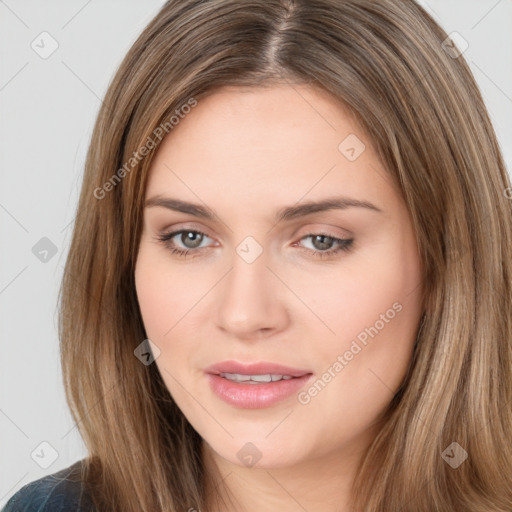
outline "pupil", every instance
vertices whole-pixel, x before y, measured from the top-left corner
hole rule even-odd
[[[324,235],[318,235],[314,237],[313,242],[315,246],[316,246],[315,242],[320,239],[320,247],[317,247],[319,249],[329,249],[332,242],[332,238]],[[324,241],[327,240],[327,242]]]
[[[202,235],[198,233],[188,232],[182,235],[182,241],[184,245],[190,248],[195,248],[200,245],[200,244],[202,240]],[[189,245],[188,242],[192,242],[192,245]],[[184,239],[183,237],[184,235],[185,237]],[[196,238],[196,240],[193,239]]]
[[[192,232],[187,232],[182,235],[182,243],[183,241],[184,245],[190,248],[194,248],[198,247],[201,243],[202,239],[202,235],[198,233]],[[332,237],[327,236],[323,235],[316,235],[313,240],[314,245],[319,249],[329,249],[332,242]],[[191,242],[191,244],[188,243]]]

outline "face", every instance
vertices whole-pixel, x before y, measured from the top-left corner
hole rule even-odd
[[[287,466],[359,448],[403,381],[410,362],[421,313],[422,271],[411,219],[397,189],[375,154],[369,139],[342,105],[320,91],[306,86],[245,89],[227,87],[202,100],[166,136],[152,162],[147,185],[143,228],[135,273],[137,295],[147,335],[158,350],[155,362],[169,391],[185,416],[215,454],[234,464],[268,468]]]

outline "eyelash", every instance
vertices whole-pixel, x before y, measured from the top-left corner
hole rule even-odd
[[[300,241],[309,237],[322,236],[332,239],[332,241],[338,244],[338,249],[331,249],[324,251],[314,250],[305,248],[301,248],[313,256],[313,257],[321,259],[330,257],[341,252],[349,252],[352,248],[354,239],[343,239],[335,237],[325,233],[310,233],[301,237]],[[191,252],[194,253],[199,251],[199,249],[182,249],[174,246],[171,241],[175,236],[184,233],[193,233],[199,235],[203,235],[209,238],[205,233],[190,229],[181,229],[183,230],[176,231],[155,237],[168,248],[170,249],[171,253],[180,257],[184,257]]]

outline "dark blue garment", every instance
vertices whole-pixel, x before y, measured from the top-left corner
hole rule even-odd
[[[27,484],[15,493],[0,512],[93,512],[95,509],[80,480],[81,459],[71,466],[52,474],[43,477]]]

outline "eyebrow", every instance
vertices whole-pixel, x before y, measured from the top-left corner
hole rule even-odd
[[[381,213],[383,213],[382,210],[370,202],[341,196],[337,197],[327,198],[323,200],[303,202],[295,205],[284,207],[276,211],[273,221],[278,222],[290,220],[306,216],[314,213],[336,209],[343,210],[353,207],[362,208]],[[155,196],[145,201],[144,208],[159,207],[163,207],[170,210],[193,215],[200,218],[208,219],[213,221],[217,216],[213,210],[205,206],[167,197]]]

